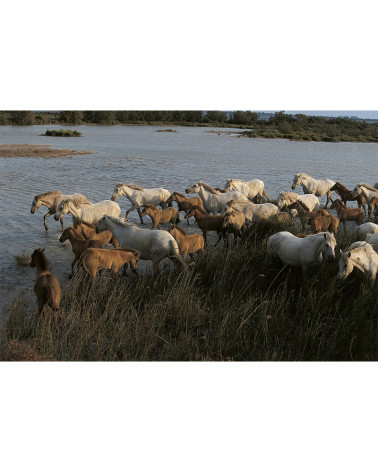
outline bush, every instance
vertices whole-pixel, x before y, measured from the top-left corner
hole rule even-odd
[[[45,136],[64,137],[78,137],[83,135],[79,132],[75,130],[67,129],[61,129],[59,130],[47,130],[45,134]]]

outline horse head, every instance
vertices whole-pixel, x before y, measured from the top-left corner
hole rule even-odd
[[[322,246],[322,253],[325,258],[334,260],[336,256],[335,255],[336,240],[333,234],[326,232],[322,234],[324,234],[324,240]]]
[[[293,182],[291,188],[294,189],[299,185],[300,185],[301,181],[302,174],[300,173],[296,174],[294,176]]]
[[[354,198],[361,194],[362,192],[361,187],[360,189],[360,185],[358,185],[351,191],[350,195],[353,199]]]
[[[33,215],[40,207],[42,203],[40,201],[38,197],[39,197],[38,195],[34,195],[34,198],[32,203],[31,210],[30,210]]]
[[[122,191],[123,183],[118,183],[117,185],[116,183],[111,199],[111,201],[115,201],[116,200],[121,196],[123,192]]]
[[[353,270],[354,265],[353,264],[351,257],[351,251],[343,253],[340,249],[341,257],[339,261],[339,271],[337,275],[336,276],[337,279],[345,279]]]
[[[188,194],[198,193],[200,190],[201,186],[198,184],[196,184],[191,187],[187,187],[189,188],[185,189],[185,192]]]

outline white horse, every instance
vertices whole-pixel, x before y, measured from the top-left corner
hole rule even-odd
[[[299,238],[286,231],[274,234],[268,238],[267,249],[268,254],[276,254],[284,264],[296,267],[301,267],[305,270],[323,261],[323,257],[329,259],[335,259],[335,252],[336,240],[332,233],[327,232],[310,235],[304,238]]]
[[[148,204],[152,204],[156,206],[160,205],[163,209],[168,206],[167,201],[171,194],[169,190],[162,188],[156,188],[148,189],[132,184],[128,184],[119,183],[115,187],[111,200],[114,201],[123,195],[131,202],[132,206],[126,213],[125,218],[127,219],[129,213],[133,210],[137,210],[141,224],[144,224],[141,213],[140,207]]]
[[[67,199],[75,199],[80,200],[85,203],[90,203],[87,198],[83,195],[78,193],[67,195],[62,194],[60,191],[51,191],[53,192],[48,192],[34,196],[30,212],[33,214],[43,205],[48,208],[48,213],[44,217],[44,226],[46,231],[48,231],[48,227],[46,221],[47,217],[56,213],[58,207],[62,200]],[[62,230],[64,229],[63,222],[63,216],[60,219]],[[74,218],[74,224],[76,221]]]
[[[212,213],[215,215],[222,212],[223,208],[226,203],[232,199],[236,201],[249,202],[248,198],[240,192],[233,191],[222,193],[214,189],[211,186],[201,181],[191,187],[188,188],[184,191],[188,194],[198,193],[202,200],[204,209],[208,213]]]
[[[278,198],[278,207],[281,211],[285,206],[288,206],[293,203],[297,201],[304,204],[309,211],[317,211],[320,207],[320,203],[318,199],[315,195],[311,194],[300,195],[294,192],[286,192],[280,191]]]
[[[76,220],[81,220],[94,226],[104,214],[120,217],[121,215],[121,210],[118,204],[109,200],[106,200],[95,204],[87,203],[83,203],[75,199],[66,199],[60,203],[54,217],[57,220],[67,213],[71,213]]]
[[[366,222],[368,223],[361,224],[360,226],[357,226],[355,236],[357,241],[364,241],[368,240],[366,238],[371,235],[375,233],[378,233],[378,225],[374,223],[370,222]]]
[[[228,179],[224,190],[229,191],[234,190],[239,192],[247,196],[250,200],[258,195],[262,199],[263,195],[269,202],[269,198],[265,190],[265,186],[264,182],[258,179],[254,179],[250,181],[246,182],[240,179]]]
[[[245,217],[245,222],[247,225],[257,220],[261,219],[265,220],[274,215],[278,213],[278,208],[276,205],[269,203],[259,204],[255,204],[249,201],[247,202],[238,202],[233,200],[229,200],[225,205],[222,210],[222,214],[226,214],[228,212],[232,210],[236,210],[242,212]]]
[[[372,217],[371,212],[372,212],[372,208],[370,204],[372,198],[374,197],[378,198],[378,190],[374,187],[370,186],[369,184],[363,183],[359,183],[352,191],[350,195],[354,198],[361,194],[364,196],[367,202],[368,206],[368,217],[370,218]]]
[[[378,254],[378,233],[374,233],[367,236],[366,241],[367,242],[372,246],[376,253],[377,252]]]
[[[160,262],[167,257],[171,259],[175,264],[179,263],[185,270],[188,266],[180,254],[177,242],[167,231],[153,231],[149,229],[142,229],[133,224],[129,223],[122,219],[104,215],[97,224],[96,229],[97,234],[108,229],[119,242],[121,247],[130,247],[140,251],[140,259],[145,260],[152,260],[154,273],[158,271]]]
[[[378,255],[369,243],[362,241],[357,241],[350,246],[345,253],[341,251],[341,257],[339,261],[339,271],[336,277],[338,279],[344,279],[355,269],[356,274],[358,277],[367,279],[373,282],[376,277],[378,269]]]
[[[330,191],[330,188],[335,185],[335,182],[329,179],[316,180],[308,175],[304,173],[298,173],[294,175],[294,177],[291,189],[295,189],[299,185],[301,185],[305,194],[311,194],[315,195],[319,197],[327,194],[327,199],[325,207],[326,208],[330,199],[333,203],[332,195],[332,191]]]

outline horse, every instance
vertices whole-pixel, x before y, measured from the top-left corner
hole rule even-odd
[[[311,228],[314,234],[318,233],[322,231],[328,231],[337,234],[339,223],[339,219],[334,216],[330,214],[326,215],[319,214],[313,218],[311,222]]]
[[[59,311],[61,292],[59,282],[56,276],[49,271],[50,267],[50,263],[44,253],[45,249],[39,248],[34,250],[31,259],[30,266],[37,269],[37,275],[34,287],[34,291],[37,297],[38,303],[38,310],[40,315],[45,310],[47,305],[53,310],[55,318]]]
[[[99,234],[96,233],[96,226],[85,222],[79,219],[73,226],[79,235],[80,234],[86,240],[92,239],[90,240],[99,240],[103,246],[108,243],[112,244],[115,248],[119,248],[119,244],[117,240],[113,237],[110,231],[105,231]]]
[[[261,199],[266,198],[267,202],[270,200],[265,190],[265,186],[264,182],[258,179],[254,179],[250,181],[246,182],[240,179],[228,179],[225,188],[226,192],[233,190],[237,191],[247,196],[247,198],[251,200],[257,196]]]
[[[123,195],[131,202],[132,206],[125,214],[126,221],[129,213],[133,210],[137,210],[140,219],[140,223],[144,224],[141,214],[140,207],[147,204],[160,205],[162,209],[166,208],[168,206],[167,201],[171,194],[167,189],[161,188],[146,189],[142,187],[129,183],[128,184],[120,183],[115,186],[112,196],[110,200],[114,201]]]
[[[225,237],[225,230],[223,226],[225,215],[210,215],[203,209],[194,206],[186,213],[185,218],[187,219],[193,216],[195,219],[198,226],[202,231],[205,244],[207,247],[207,231],[216,231],[218,235],[218,239],[215,246],[219,243],[220,239]]]
[[[223,227],[225,230],[227,246],[229,245],[228,238],[229,233],[232,233],[234,235],[234,239],[233,244],[236,245],[237,241],[237,236],[242,237],[242,233],[245,223],[245,215],[241,212],[237,210],[231,210],[226,213],[224,218]]]
[[[172,224],[168,231],[174,238],[177,241],[180,253],[183,257],[185,259],[189,253],[190,260],[193,260],[193,254],[196,253],[205,254],[204,243],[204,239],[201,235],[196,233],[188,235],[185,230],[179,227],[174,224]]]
[[[60,242],[62,243],[69,239],[71,246],[72,251],[74,254],[74,258],[71,264],[71,278],[74,274],[74,268],[75,264],[80,258],[83,253],[89,248],[102,248],[102,241],[89,239],[89,240],[84,239],[74,228],[73,226],[69,226],[69,227],[65,229],[59,239]]]
[[[366,242],[367,242],[372,246],[374,250],[378,253],[378,234],[376,233],[375,233],[368,235],[366,238]]]
[[[58,191],[51,191],[53,192],[48,192],[34,196],[30,212],[33,214],[43,205],[48,208],[48,212],[44,216],[44,226],[46,231],[48,231],[48,227],[46,221],[47,217],[56,213],[58,207],[62,200],[70,198],[80,200],[84,203],[90,203],[87,198],[83,194],[76,193],[69,195],[65,195]],[[60,220],[62,231],[64,228],[63,221],[63,217],[61,217]]]
[[[308,225],[312,224],[313,219],[319,216],[329,216],[329,213],[324,209],[319,208],[318,210],[314,211],[310,211],[304,203],[298,200],[293,203],[287,206],[286,209],[287,211],[293,219],[298,215],[301,222],[303,231],[306,231]]]
[[[317,264],[322,262],[323,258],[335,260],[335,252],[336,240],[333,234],[327,232],[309,235],[304,238],[297,237],[286,231],[282,231],[270,236],[267,243],[267,253],[277,255],[284,264],[295,267],[301,267],[304,271]]]
[[[114,277],[122,266],[124,267],[123,274],[126,275],[126,270],[129,264],[133,273],[137,274],[138,263],[140,255],[140,251],[127,247],[116,249],[108,249],[88,248],[82,255],[80,259],[80,264],[93,281],[95,278],[97,270],[108,270],[111,272],[111,276]]]
[[[147,215],[152,219],[153,224],[151,230],[157,227],[160,231],[160,224],[171,222],[170,223],[180,223],[179,215],[179,211],[175,208],[171,207],[166,208],[163,210],[159,210],[157,206],[150,204],[148,204],[143,207],[143,211],[141,215],[142,217]]]
[[[345,253],[340,250],[341,256],[339,262],[339,271],[335,278],[340,279],[345,279],[355,268],[355,273],[358,278],[364,278],[374,283],[378,270],[378,255],[370,244],[364,241],[357,241],[350,246]]]
[[[361,194],[364,196],[367,202],[368,206],[368,216],[371,220],[372,216],[372,209],[371,202],[374,197],[378,197],[378,190],[374,187],[373,187],[368,184],[364,183],[360,183],[352,190],[351,195],[352,197],[356,197]]]
[[[222,210],[222,214],[226,214],[229,210],[236,210],[240,211],[244,214],[245,218],[245,224],[249,225],[252,221],[261,220],[261,219],[266,220],[272,216],[278,213],[278,207],[271,203],[255,204],[250,201],[246,202],[240,202],[233,200],[229,200],[225,205]]]
[[[185,195],[179,192],[173,192],[167,200],[168,206],[172,207],[172,202],[176,202],[178,206],[178,210],[187,213],[194,204],[200,208],[204,208],[203,207],[202,199],[198,196],[190,197],[189,198],[185,197]],[[189,226],[189,220],[188,218],[187,223]]]
[[[140,260],[152,260],[154,273],[158,271],[160,262],[167,257],[171,259],[177,266],[187,269],[187,265],[181,255],[176,241],[167,231],[152,231],[149,229],[142,229],[133,224],[129,223],[125,220],[107,215],[104,215],[99,221],[96,227],[96,232],[99,233],[108,229],[118,241],[121,247],[130,247],[140,251]]]
[[[331,203],[330,210],[335,208],[338,215],[339,219],[343,224],[344,232],[346,232],[346,221],[355,221],[358,226],[362,224],[364,218],[363,211],[359,208],[347,208],[343,202],[339,199],[337,199]]]
[[[292,192],[286,192],[280,191],[278,198],[278,206],[279,210],[283,210],[285,206],[288,206],[297,201],[304,204],[308,209],[309,211],[318,210],[320,207],[320,203],[318,199],[315,195],[311,194],[300,195],[296,193]]]
[[[341,199],[345,205],[346,207],[346,202],[349,201],[357,201],[358,205],[359,208],[363,208],[365,214],[366,216],[366,201],[365,197],[361,194],[356,196],[357,197],[352,197],[351,194],[352,190],[347,189],[344,185],[339,182],[336,182],[334,186],[329,190],[334,191],[341,197]]]
[[[378,233],[378,224],[372,223],[373,222],[368,222],[362,224],[356,228],[356,240],[361,241],[366,241],[367,237],[374,233]]]
[[[117,217],[121,217],[121,210],[118,204],[112,201],[108,200],[93,204],[89,203],[83,203],[76,199],[64,199],[59,205],[54,217],[57,220],[65,214],[70,213],[78,220],[82,220],[88,223],[95,225],[104,214]]]
[[[318,196],[327,195],[327,200],[325,206],[326,209],[329,201],[329,200],[333,201],[331,187],[335,185],[335,182],[329,179],[316,180],[310,176],[304,173],[298,173],[294,175],[293,182],[291,188],[294,189],[299,185],[301,185],[305,194],[312,194]]]
[[[188,187],[185,191],[187,194],[198,193],[203,201],[203,207],[206,212],[215,215],[221,212],[225,204],[231,199],[236,201],[249,202],[248,198],[240,192],[233,191],[222,193],[215,190],[210,186],[204,182],[200,181],[191,187]]]

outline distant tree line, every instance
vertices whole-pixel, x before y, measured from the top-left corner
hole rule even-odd
[[[275,113],[267,119],[263,120],[259,119],[259,114],[251,111],[220,111],[214,110],[208,111],[192,110],[112,111],[101,110],[83,111],[71,111],[66,110],[57,112],[0,111],[0,125],[13,125],[26,126],[36,124],[55,124],[72,125],[89,124],[104,125],[127,124],[171,124],[191,126],[206,126],[239,127],[249,129],[244,134],[249,137],[279,138],[321,141],[361,141],[378,142],[378,123],[367,123],[366,121],[349,118],[330,118],[319,116],[308,116],[304,114],[291,115],[281,111]]]

